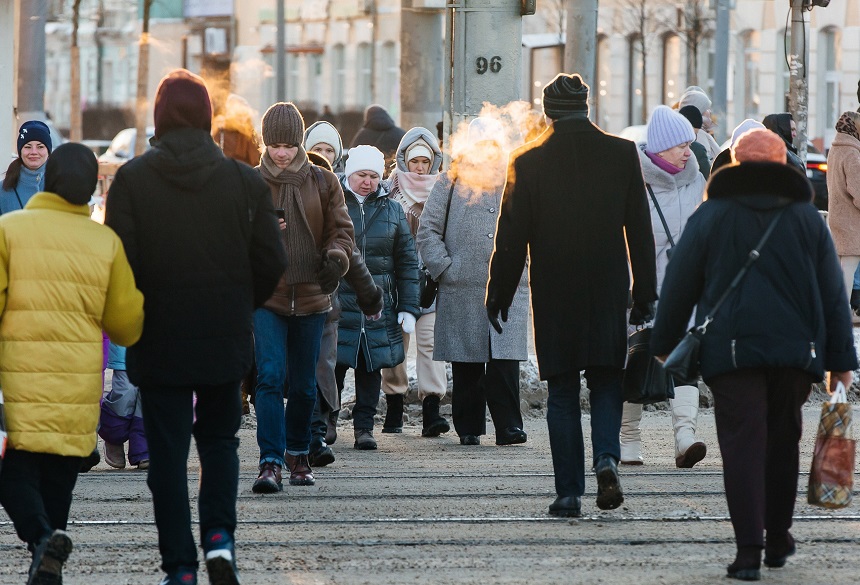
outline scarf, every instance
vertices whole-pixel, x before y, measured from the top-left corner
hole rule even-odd
[[[645,153],[648,158],[659,168],[664,171],[671,175],[675,175],[683,171],[685,168],[679,168],[662,158],[657,155],[646,150]]]
[[[422,175],[411,172],[404,172],[396,169],[393,174],[390,197],[401,204],[406,214],[419,219],[426,202],[439,175],[434,174]]]
[[[312,283],[317,282],[316,276],[321,257],[309,225],[301,200],[300,187],[309,177],[311,170],[307,155],[303,147],[299,144],[296,156],[286,169],[279,169],[266,151],[262,156],[260,168],[261,175],[267,182],[279,186],[277,207],[285,210],[286,228],[283,232],[286,249],[290,259],[285,274],[287,284]]]
[[[856,124],[856,119],[860,118],[859,114],[852,112],[844,112],[837,122],[835,128],[837,132],[848,135],[860,140],[860,134],[858,131]]]

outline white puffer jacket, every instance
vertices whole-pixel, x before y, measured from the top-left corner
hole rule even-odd
[[[639,146],[640,160],[646,184],[650,185],[663,213],[673,239],[677,243],[689,218],[703,200],[706,181],[699,171],[695,156],[690,156],[684,169],[680,173],[673,175],[658,167],[645,153],[646,144]],[[668,262],[667,252],[671,246],[662,222],[649,193],[648,198],[655,241],[657,272],[657,287],[659,295]]]

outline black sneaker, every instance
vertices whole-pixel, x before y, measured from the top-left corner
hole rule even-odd
[[[55,530],[50,536],[42,540],[35,548],[28,578],[27,585],[62,585],[62,568],[73,548],[72,542],[67,533],[61,530]]]
[[[213,529],[208,532],[203,541],[202,546],[204,552],[206,565],[211,585],[239,585],[240,583],[235,558],[235,548],[233,539],[225,529]]]

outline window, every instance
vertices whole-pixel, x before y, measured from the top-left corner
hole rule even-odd
[[[835,124],[841,113],[840,105],[841,31],[833,26],[821,31],[819,35],[818,51],[818,71],[822,72],[818,84],[818,90],[819,102],[817,110],[818,114],[818,127],[823,129],[816,133],[820,138],[823,134],[825,147],[829,147],[835,137]]]
[[[595,109],[593,115],[594,119],[599,126],[603,128],[608,128],[610,124],[609,111],[608,107],[611,75],[611,57],[609,36],[599,34],[597,43],[596,62],[596,76],[597,78],[596,89],[592,89],[592,97]]]
[[[672,104],[676,102],[680,99],[680,94],[684,89],[682,85],[680,68],[682,63],[681,54],[681,38],[674,34],[668,34],[663,37],[662,74],[662,103],[667,104]]]
[[[345,82],[346,76],[345,53],[344,45],[338,44],[332,48],[332,69],[331,106],[335,112],[341,112],[345,104]]]
[[[301,55],[295,53],[287,52],[286,56],[287,94],[289,100],[294,101],[299,101],[305,99],[308,91],[306,84],[300,83],[299,68]]]
[[[644,83],[643,74],[644,56],[642,50],[640,37],[637,35],[633,35],[628,38],[628,49],[629,53],[628,62],[628,125],[638,125],[646,123],[646,113],[644,110]]]
[[[371,45],[368,43],[359,43],[357,51],[357,80],[356,97],[358,106],[363,107],[371,104],[373,100],[372,89],[372,80],[373,70]]]
[[[314,53],[310,53],[306,56],[307,78],[308,94],[307,99],[321,107],[323,101],[322,90],[322,55]]]
[[[759,72],[760,57],[759,44],[759,32],[749,30],[742,33],[739,37],[740,49],[737,53],[736,75],[738,83],[735,88],[735,116],[738,120],[747,118],[760,119]]]
[[[715,44],[712,35],[704,38],[701,44],[697,49],[696,53],[697,63],[697,78],[698,83],[692,84],[702,87],[708,95],[713,95],[714,87],[715,53]]]
[[[398,118],[400,107],[399,76],[400,73],[397,49],[394,42],[388,41],[383,44],[382,49],[382,58],[383,80],[382,85],[379,89],[380,101],[394,118]]]

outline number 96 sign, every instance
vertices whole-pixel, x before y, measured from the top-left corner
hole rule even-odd
[[[502,58],[499,56],[492,56],[489,60],[485,57],[481,56],[476,58],[476,71],[480,76],[488,72],[495,73],[499,73],[502,67]]]

